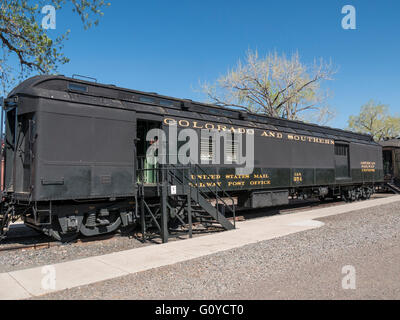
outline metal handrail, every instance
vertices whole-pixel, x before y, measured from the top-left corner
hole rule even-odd
[[[141,168],[137,168],[139,181],[143,193],[145,183],[144,180],[144,173],[147,171],[151,171],[156,172],[155,178],[156,176],[155,182],[159,191],[160,186],[160,179],[159,177],[162,170],[167,173],[166,177],[170,176],[174,179],[183,184],[187,181],[189,185],[195,183],[198,194],[201,194],[204,198],[211,199],[207,192],[203,190],[199,186],[199,181],[203,183],[205,189],[215,197],[216,201],[216,210],[218,211],[219,200],[226,207],[233,216],[234,225],[236,226],[236,216],[234,200],[227,192],[218,185],[217,181],[213,178],[202,168],[198,164],[180,165],[171,164],[159,166],[152,168],[144,168],[144,162],[145,156],[137,158],[139,159]],[[204,179],[199,178],[199,174],[198,171],[203,175],[207,177],[209,181],[213,182],[215,185],[215,190],[208,186]],[[218,193],[218,192],[222,193],[223,197],[227,198],[231,201],[232,205],[229,205]],[[181,171],[183,176],[179,177],[177,174],[176,171]],[[190,178],[193,173],[195,175],[195,179]],[[187,174],[184,173],[186,169]]]
[[[218,188],[220,192],[222,192],[224,196],[228,198],[232,201],[232,205],[233,211],[230,209],[228,204],[221,198],[220,198],[224,203],[231,211],[233,214],[234,208],[234,199],[223,189],[216,183],[215,182],[216,189]],[[197,164],[195,164],[196,169],[200,169],[201,172],[213,181],[212,177],[202,168]],[[211,191],[213,191],[210,187],[206,186]],[[214,193],[217,195],[215,191]],[[198,178],[197,174],[196,177]],[[200,180],[202,180],[201,178]]]

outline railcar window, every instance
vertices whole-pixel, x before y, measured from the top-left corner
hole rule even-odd
[[[87,92],[88,92],[88,87],[86,86],[81,85],[73,83],[69,83],[68,85],[68,89],[72,91]]]
[[[208,108],[207,110],[206,108],[206,112],[217,115],[220,115],[221,114],[220,110],[212,108]]]
[[[238,161],[238,158],[239,142],[237,137],[236,140],[233,133],[226,138],[225,147],[225,158],[228,163],[230,163],[228,162],[234,163]]]
[[[239,118],[238,117],[239,113],[237,112],[225,110],[222,110],[222,114],[227,117]]]
[[[203,160],[208,161],[213,159],[214,152],[213,154],[214,149],[215,141],[212,136],[207,136],[205,137],[201,137],[200,156],[201,160]]]
[[[340,156],[347,156],[348,154],[348,147],[349,146],[345,145],[336,144],[335,147],[335,155]]]
[[[248,113],[247,118],[250,120],[259,122],[263,122],[264,119],[261,117],[249,114]]]
[[[149,103],[153,103],[154,105],[155,101],[153,98],[141,96],[140,98],[139,96],[139,100],[142,102]]]
[[[173,101],[165,100],[161,100],[159,101],[160,105],[167,107],[174,107],[175,105]]]

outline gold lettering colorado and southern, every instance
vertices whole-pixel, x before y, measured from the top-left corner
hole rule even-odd
[[[168,126],[176,126],[182,128],[202,129],[222,131],[231,131],[232,133],[236,133],[254,135],[256,134],[255,130],[250,128],[237,127],[226,125],[210,123],[204,123],[199,121],[193,120],[180,119],[168,118],[164,118],[164,124]],[[315,137],[310,136],[298,135],[294,134],[268,130],[260,130],[261,132],[260,136],[269,138],[278,139],[285,139],[289,141],[315,143],[331,145],[335,144],[334,140]]]

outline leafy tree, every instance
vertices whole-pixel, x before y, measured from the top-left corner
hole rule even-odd
[[[239,61],[237,67],[231,70],[227,74],[222,76],[213,84],[206,83],[202,84],[202,89],[207,95],[211,102],[221,106],[245,107],[252,112],[260,113],[275,117],[279,117],[294,120],[303,120],[316,122],[322,124],[327,122],[334,117],[334,111],[325,104],[327,94],[321,90],[321,83],[325,80],[331,80],[334,73],[331,63],[326,63],[322,60],[314,62],[313,66],[308,66],[301,62],[298,52],[294,54],[289,58],[276,52],[267,54],[265,58],[260,58],[258,52],[248,51],[245,63]]]
[[[70,60],[62,53],[64,41],[68,38],[69,30],[65,33],[55,39],[51,39],[41,25],[41,21],[44,16],[41,12],[42,8],[46,5],[53,5],[56,11],[67,5],[71,6],[73,11],[79,16],[85,29],[89,28],[93,25],[97,25],[103,13],[101,9],[109,5],[103,0],[40,0],[36,1],[18,0],[2,0],[0,7],[0,43],[2,51],[0,58],[0,75],[4,91],[16,80],[27,76],[34,71],[42,74],[55,72],[58,65],[66,63]]]
[[[374,101],[375,100],[371,100],[361,107],[360,114],[356,116],[350,116],[348,122],[348,129],[358,132],[372,135],[376,141],[380,141],[386,138],[394,138],[400,136],[400,117],[396,116],[390,115],[388,106]]]

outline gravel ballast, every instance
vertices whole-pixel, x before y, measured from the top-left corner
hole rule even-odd
[[[48,248],[36,249],[25,249],[13,251],[4,251],[0,252],[0,273],[24,269],[45,265],[53,264],[94,256],[125,250],[136,248],[146,245],[137,239],[123,236],[119,236],[111,239],[89,242],[67,244]]]

